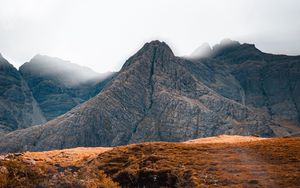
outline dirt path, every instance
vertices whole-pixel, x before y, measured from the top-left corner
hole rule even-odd
[[[249,179],[244,183],[246,183],[251,187],[262,187],[260,186],[269,187],[275,188],[279,186],[276,186],[271,178],[270,179],[266,178],[266,180],[262,181],[258,181],[263,177],[271,177],[271,176],[268,171],[271,165],[267,163],[263,160],[257,157],[254,157],[252,153],[254,152],[250,152],[246,149],[238,146],[234,148],[235,154],[240,160],[240,165],[236,165],[235,168],[246,173],[246,175]]]

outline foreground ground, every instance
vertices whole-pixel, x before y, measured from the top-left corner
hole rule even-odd
[[[195,140],[182,143],[169,143],[161,142],[137,144],[112,148],[79,148],[41,152],[30,152],[4,155],[0,157],[0,187],[119,187],[234,187],[300,187],[300,137],[295,137],[264,139],[255,137],[226,136],[215,137]]]

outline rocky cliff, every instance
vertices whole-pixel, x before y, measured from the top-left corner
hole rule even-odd
[[[126,61],[120,72],[106,86],[102,92],[93,98],[63,115],[41,126],[35,126],[10,133],[0,139],[0,148],[1,152],[29,150],[46,150],[82,146],[111,146],[148,141],[182,141],[195,138],[224,134],[255,135],[268,137],[277,135],[272,126],[279,127],[269,117],[255,106],[250,104],[249,96],[251,96],[242,81],[243,77],[237,76],[240,72],[237,68],[240,63],[234,63],[224,59],[220,50],[217,55],[203,59],[190,59],[176,57],[165,42],[154,41],[144,45],[142,49]],[[296,72],[295,79],[300,80]],[[254,59],[248,62],[253,63]],[[236,68],[230,65],[235,64]],[[279,84],[276,79],[275,84]]]
[[[77,105],[85,101],[98,94],[103,88],[113,77],[114,73],[100,74],[93,71],[85,67],[82,67],[60,59],[47,56],[37,55],[29,62],[22,65],[19,71],[15,68],[6,60],[0,55],[0,134],[2,134],[18,129],[26,128],[35,125],[42,124],[70,110]]]
[[[0,55],[0,133],[4,133],[20,128],[25,128],[34,125],[43,123],[47,122],[41,112],[37,103],[32,95],[30,90],[26,82],[22,77],[16,68],[15,68],[5,59]]]
[[[210,87],[220,94],[226,97],[236,101],[263,113],[268,120],[274,123],[272,127],[276,134],[281,135],[285,135],[291,133],[300,131],[300,75],[300,56],[295,56],[277,55],[264,53],[259,50],[252,44],[241,44],[235,41],[226,40],[215,46],[210,53],[210,58],[203,58],[193,59],[194,62],[201,62],[209,66],[214,70],[220,70],[226,73],[225,79],[215,79],[212,84],[208,83]],[[227,80],[226,84],[221,82]]]

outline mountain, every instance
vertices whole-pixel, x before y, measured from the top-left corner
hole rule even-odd
[[[228,80],[233,80],[225,83],[220,83],[220,78],[212,84],[206,83],[218,93],[228,98],[239,102],[260,112],[270,121],[274,123],[272,129],[279,135],[287,135],[287,134],[300,131],[300,56],[296,56],[276,55],[264,53],[259,50],[252,44],[241,44],[235,41],[226,40],[215,46],[209,58],[200,58],[197,60],[193,59],[194,62],[201,62],[215,70],[226,69],[228,76]]]
[[[97,73],[86,67],[83,67],[58,58],[41,55],[36,55],[27,63],[23,64],[20,68],[20,73],[26,81],[33,95],[37,101],[44,115],[48,121],[56,117],[65,113],[74,107],[99,93],[104,86],[102,82],[106,83],[111,79],[113,74],[108,73],[102,74]]]
[[[47,56],[37,55],[29,62],[24,64],[20,67],[19,71],[15,68],[6,60],[1,56],[0,59],[0,114],[0,133],[6,133],[18,129],[29,127],[35,125],[42,124],[63,114],[83,102],[98,94],[103,88],[113,77],[114,73],[108,73],[100,74],[95,72],[88,68],[77,65],[57,58]]]
[[[202,60],[191,60],[174,56],[172,51],[166,43],[158,41],[153,41],[146,44],[134,55],[127,60],[120,71],[106,86],[98,95],[63,115],[46,123],[46,124],[12,132],[0,138],[0,151],[5,152],[31,150],[45,150],[65,148],[80,146],[112,146],[149,141],[180,141],[223,134],[256,135],[267,137],[278,135],[272,128],[278,126],[260,110],[250,105],[246,105],[245,98],[249,94],[241,86],[239,81],[232,72],[231,66],[221,60],[225,52],[213,57]]]
[[[194,59],[209,57],[212,55],[212,50],[208,43],[203,43],[202,45],[192,52],[192,54],[188,57]]]
[[[36,101],[32,95],[30,90],[26,82],[16,68],[15,68],[5,59],[4,59],[0,53],[0,133],[4,133],[20,128],[25,128],[31,125],[40,124],[47,122],[46,121]]]

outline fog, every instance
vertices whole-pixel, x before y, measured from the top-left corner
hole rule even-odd
[[[67,87],[74,87],[86,85],[94,85],[107,78],[113,74],[112,72],[108,72],[100,74],[94,71],[87,67],[78,65],[55,57],[51,57],[43,55],[38,54],[31,59],[29,63],[25,63],[20,69],[23,74],[33,74],[41,76],[44,78],[47,77],[52,80],[54,80],[58,83],[62,84]]]
[[[2,0],[0,8],[0,53],[17,67],[29,60],[37,54],[43,54],[69,60],[75,63],[89,67],[98,72],[115,71],[119,70],[123,63],[146,42],[156,39],[162,40],[168,43],[176,55],[180,56],[189,55],[204,42],[208,42],[212,46],[225,38],[230,38],[242,42],[255,43],[260,50],[267,52],[293,55],[300,54],[300,0],[253,0],[249,1],[243,0],[209,0],[205,1],[197,0],[129,0],[125,1],[119,0],[102,1],[90,0]]]

